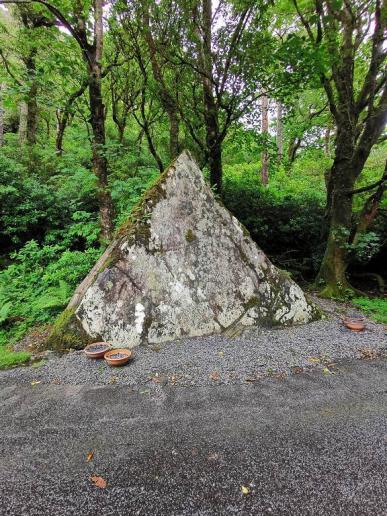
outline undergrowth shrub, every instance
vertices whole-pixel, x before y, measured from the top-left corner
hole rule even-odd
[[[262,187],[260,176],[260,165],[255,163],[240,165],[226,166],[224,181],[224,201],[226,205],[233,213],[247,228],[250,232],[252,237],[258,244],[271,258],[275,263],[291,272],[299,279],[310,280],[317,271],[324,249],[324,216],[325,196],[320,179],[311,180],[301,175],[287,175],[283,169],[278,170],[271,179],[268,187]]]

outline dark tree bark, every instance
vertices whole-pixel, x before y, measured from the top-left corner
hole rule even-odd
[[[27,73],[30,83],[30,87],[27,96],[26,104],[27,106],[27,117],[26,121],[27,137],[27,141],[28,145],[33,145],[36,143],[36,139],[38,123],[38,106],[37,101],[38,87],[35,76],[36,74],[36,67],[35,60],[36,52],[34,49],[29,55],[25,62]]]
[[[277,103],[276,124],[276,140],[277,146],[278,160],[282,162],[283,154],[283,122],[282,118],[283,114],[283,109],[282,104],[279,100]]]
[[[111,240],[114,228],[113,225],[114,209],[108,184],[108,165],[106,157],[104,153],[105,142],[105,110],[102,95],[102,61],[103,39],[103,0],[94,0],[94,40],[92,45],[87,45],[89,93],[90,113],[91,114],[90,121],[93,133],[92,149],[93,159],[93,168],[97,177],[100,213],[101,239],[107,241]]]
[[[4,143],[4,108],[3,97],[5,86],[3,83],[0,83],[0,147],[2,147]]]
[[[267,94],[263,92],[261,99],[261,111],[262,115],[261,128],[261,132],[265,139],[264,147],[261,157],[261,178],[263,186],[267,186],[269,181],[268,168],[269,170],[269,157],[267,149],[266,150],[269,124],[268,114],[269,104],[269,100]]]
[[[219,115],[218,108],[213,90],[213,69],[212,46],[212,0],[202,0],[201,25],[200,37],[201,41],[200,50],[200,64],[202,72],[201,76],[203,92],[204,112],[204,118],[206,130],[206,146],[207,158],[210,174],[210,182],[217,192],[221,193],[222,187],[222,158],[221,143],[219,125]]]
[[[366,2],[356,5],[346,2],[340,5],[328,0],[317,0],[316,7],[317,27],[315,31],[298,7],[297,0],[293,0],[295,7],[312,43],[317,47],[324,42],[327,46],[331,60],[331,77],[321,74],[321,82],[326,92],[331,113],[336,126],[335,153],[333,165],[327,177],[327,212],[328,234],[327,245],[317,278],[317,284],[323,286],[322,294],[327,296],[340,295],[351,289],[346,274],[349,261],[348,249],[352,232],[352,197],[355,183],[361,173],[373,146],[377,141],[386,124],[387,102],[386,76],[383,71],[386,18],[382,16],[380,0]],[[368,17],[373,23],[371,55],[366,75],[358,94],[355,93],[354,74],[356,51],[369,33]],[[337,45],[337,34],[341,35],[341,45]]]
[[[298,137],[294,137],[290,139],[287,152],[288,159],[290,163],[294,162],[297,155],[297,152],[300,147],[302,143],[302,139]]]

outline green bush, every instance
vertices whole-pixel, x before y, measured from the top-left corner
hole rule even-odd
[[[1,332],[0,344],[9,344],[22,337],[27,330],[34,325],[51,322],[69,301],[73,291],[78,284],[87,274],[101,253],[100,249],[91,248],[84,251],[70,251],[59,245],[40,245],[34,241],[30,241],[20,250],[12,256],[13,263],[0,272],[0,328]]]
[[[361,297],[352,299],[352,303],[356,306],[360,308],[368,315],[373,319],[378,322],[382,323],[387,324],[387,299],[381,298],[374,298]]]
[[[224,203],[247,228],[258,245],[280,266],[290,271],[300,278],[311,279],[317,270],[324,250],[324,241],[322,237],[322,229],[324,225],[324,210],[325,196],[322,187],[318,187],[301,174],[288,176],[283,169],[277,170],[266,189],[262,186],[260,176],[260,165],[256,163],[240,165],[226,166],[224,181]]]

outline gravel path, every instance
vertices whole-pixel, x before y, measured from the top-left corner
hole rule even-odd
[[[242,336],[232,339],[221,336],[188,339],[156,346],[139,347],[135,349],[135,359],[123,368],[111,368],[102,360],[87,359],[83,352],[72,352],[62,357],[51,353],[46,360],[31,366],[0,372],[0,382],[11,379],[18,382],[35,382],[61,384],[90,384],[94,385],[115,384],[124,384],[134,388],[155,388],[160,385],[199,386],[218,384],[234,384],[258,381],[262,378],[269,376],[280,378],[293,373],[298,373],[305,368],[320,368],[323,374],[333,374],[335,370],[335,362],[350,358],[373,358],[378,355],[387,356],[386,327],[368,321],[365,331],[356,333],[346,329],[341,323],[340,318],[343,312],[352,315],[357,314],[356,310],[332,302],[318,300],[329,318],[302,326],[280,329],[266,329],[256,328],[246,331]]]

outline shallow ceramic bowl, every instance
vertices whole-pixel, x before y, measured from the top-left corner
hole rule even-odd
[[[124,348],[118,348],[116,349],[112,349],[106,353],[105,353],[104,357],[107,363],[111,366],[120,366],[125,364],[133,358],[133,353],[131,350]]]
[[[347,317],[343,319],[343,321],[344,325],[349,329],[353,331],[359,332],[364,330],[365,326],[365,318],[363,317]]]
[[[111,347],[109,343],[105,342],[97,342],[88,345],[84,349],[85,354],[90,358],[96,358],[94,359],[103,358],[105,354],[105,353],[111,349]]]

